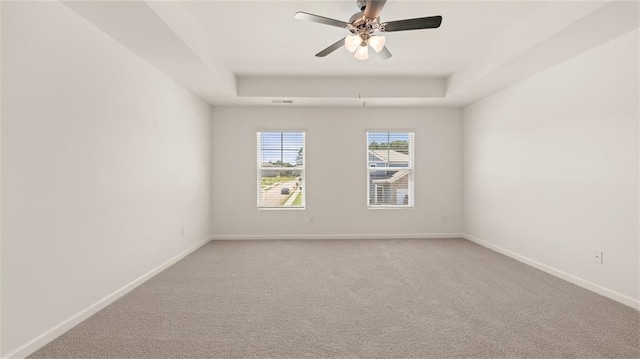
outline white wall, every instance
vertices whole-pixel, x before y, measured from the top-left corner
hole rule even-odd
[[[452,234],[461,233],[461,113],[459,109],[317,108],[277,107],[251,108],[230,108],[213,109],[213,162],[216,172],[224,172],[228,175],[213,177],[213,232],[220,238],[269,238],[368,237],[377,235],[415,237],[437,234]],[[256,208],[257,166],[256,131],[260,129],[300,129],[306,131],[306,210],[260,210]],[[415,209],[367,209],[365,132],[372,129],[405,129],[415,131]],[[447,216],[447,222],[442,221],[442,216]],[[315,223],[309,223],[312,216]]]
[[[2,346],[4,355],[11,352],[210,235],[211,122],[209,106],[59,3],[4,3],[2,15],[2,60],[4,80],[2,90],[2,223]],[[186,227],[186,235],[181,238],[181,227]]]
[[[464,215],[464,232],[472,237],[565,273],[566,278],[629,304],[637,303],[639,296],[638,182],[638,32],[634,31],[484,99],[463,109]],[[592,249],[604,250],[604,265],[592,261]]]

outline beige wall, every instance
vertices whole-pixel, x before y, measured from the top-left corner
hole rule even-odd
[[[211,136],[210,107],[58,2],[2,2],[2,8],[2,175],[2,351],[7,354],[32,341],[51,330],[209,235],[211,222],[210,201]]]
[[[461,119],[459,109],[434,109],[416,108],[404,109],[364,108],[213,108],[213,232],[221,238],[295,238],[335,237],[340,238],[382,236],[422,237],[441,234],[459,234],[461,229]],[[257,158],[256,131],[261,129],[296,129],[306,131],[306,210],[257,210],[256,205]],[[367,209],[367,172],[366,131],[374,129],[410,130],[415,132],[415,209]]]
[[[464,230],[466,234],[564,273],[564,277],[629,304],[638,303],[639,296],[638,177],[638,32],[634,31],[464,108],[464,175]],[[603,250],[604,265],[593,263],[593,250]]]

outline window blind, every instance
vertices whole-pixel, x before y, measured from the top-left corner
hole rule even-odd
[[[304,167],[305,163],[304,158],[305,132],[257,132],[258,150],[257,167],[258,181],[257,202],[258,208],[294,208],[301,209],[305,208],[305,189],[304,182],[305,178]]]

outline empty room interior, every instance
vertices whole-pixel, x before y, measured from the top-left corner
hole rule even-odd
[[[1,226],[0,231],[0,358],[640,358],[639,81],[639,3],[635,1],[419,1],[389,0],[137,1],[0,1]]]

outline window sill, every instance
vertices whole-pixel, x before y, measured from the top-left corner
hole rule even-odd
[[[375,205],[373,206],[369,205],[368,204],[367,209],[375,209],[373,210],[380,209],[414,209],[414,206],[402,205]]]
[[[270,211],[272,210],[277,211],[289,211],[304,210],[307,208],[305,207],[257,207],[258,210],[263,211],[263,210]]]

